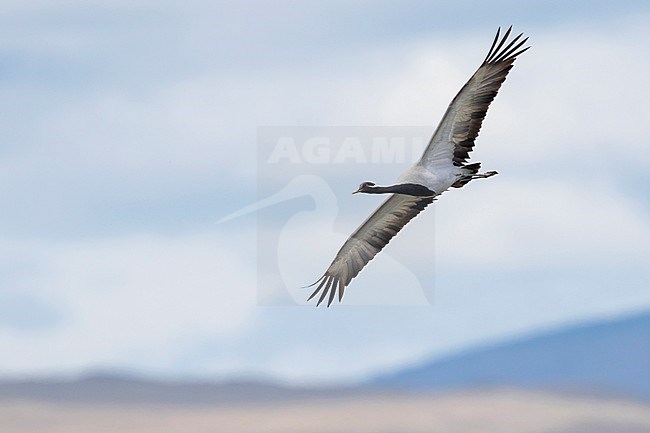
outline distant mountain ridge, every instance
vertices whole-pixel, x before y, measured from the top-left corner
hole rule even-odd
[[[417,390],[441,390],[484,387],[514,387],[531,389],[575,391],[604,395],[622,396],[650,400],[650,311],[634,316],[581,325],[480,349],[476,349],[378,376],[368,382],[369,386],[383,388]]]
[[[0,379],[0,401],[34,400],[56,402],[131,404],[135,403],[209,405],[347,397],[383,394],[389,395],[467,389],[512,387],[526,389],[584,393],[596,396],[609,396],[650,400],[650,311],[635,316],[580,325],[483,348],[478,348],[381,375],[356,387],[311,387],[289,386],[267,381],[237,381],[227,382],[147,379],[131,373],[95,373],[74,379],[34,378],[28,380]]]
[[[309,398],[336,397],[359,394],[363,392],[355,388],[330,387],[314,388],[286,386],[270,382],[254,381],[221,382],[205,381],[172,381],[140,378],[132,374],[103,373],[99,372],[75,379],[60,379],[0,380],[0,403],[4,400],[32,400],[54,402],[114,404],[127,404],[142,403],[151,404],[218,405],[257,402],[282,401],[296,400]]]

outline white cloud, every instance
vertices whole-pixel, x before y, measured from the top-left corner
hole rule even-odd
[[[451,266],[465,264],[472,268],[485,266],[520,267],[539,267],[575,265],[618,267],[640,266],[640,258],[650,253],[650,231],[643,215],[644,211],[638,204],[608,185],[581,184],[570,179],[550,179],[543,183],[527,180],[487,180],[491,185],[470,185],[462,194],[450,192],[441,198],[437,213],[437,259]]]
[[[232,336],[244,329],[256,303],[255,280],[255,267],[241,259],[241,251],[229,251],[227,244],[233,242],[233,238],[208,232],[174,237],[146,236],[59,245],[9,245],[15,256],[22,256],[24,261],[32,260],[39,271],[15,276],[2,284],[6,287],[34,295],[54,305],[56,309],[65,313],[63,322],[47,330],[27,334],[21,331],[3,330],[0,334],[1,346],[13,348],[0,359],[4,371],[67,370],[105,364],[133,366],[143,359],[154,368],[162,368],[174,363],[179,345],[205,335]]]

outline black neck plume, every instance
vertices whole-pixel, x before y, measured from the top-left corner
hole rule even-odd
[[[428,188],[422,185],[410,183],[403,184],[399,184],[385,187],[377,186],[368,187],[361,192],[372,194],[397,193],[406,195],[417,196],[434,196],[436,193],[432,191]]]

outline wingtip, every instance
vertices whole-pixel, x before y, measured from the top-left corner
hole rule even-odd
[[[333,282],[333,278],[331,278],[331,277],[324,280],[324,286],[323,288],[323,284],[319,285],[318,290],[322,288],[322,293],[317,303],[318,307],[323,301],[326,297],[330,288],[331,287]]]
[[[329,308],[335,298],[336,292],[337,291],[336,288],[338,285],[338,281],[335,279],[332,284],[328,301],[327,306]]]
[[[528,41],[528,37],[526,37],[520,41],[521,37],[525,35],[523,31],[512,39],[504,49],[504,44],[508,41],[514,25],[510,25],[501,38],[500,35],[501,27],[498,28],[496,36],[484,61],[484,64],[489,63],[497,63],[514,60],[518,56],[530,48],[530,46],[523,49],[519,49]]]
[[[308,302],[316,296],[316,295],[321,289],[324,283],[325,274],[323,276],[316,281],[316,282],[309,286],[304,287],[304,288],[308,288],[320,283],[318,286],[312,293],[308,298],[307,301]]]
[[[319,283],[325,276],[326,275],[323,275],[317,280],[313,283],[309,285],[305,286],[302,286],[299,288],[303,289],[312,287]]]
[[[317,294],[321,294],[316,303],[316,307],[320,306],[323,302],[328,308],[331,305],[336,297],[337,289],[340,285],[340,281],[339,278],[325,274],[314,283],[308,286],[302,287],[305,288],[311,287],[318,284],[316,288],[307,299],[308,302],[315,298]],[[339,292],[339,302],[342,298],[342,296]]]

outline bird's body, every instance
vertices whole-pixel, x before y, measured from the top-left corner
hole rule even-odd
[[[421,164],[416,164],[400,175],[397,181],[400,184],[412,183],[425,186],[438,195],[452,186],[457,180],[463,176],[463,171],[462,167],[458,167],[451,165],[444,165],[439,167],[433,166],[428,166]]]
[[[461,188],[473,179],[490,177],[498,173],[494,171],[479,173],[480,163],[466,164],[488,108],[505,79],[517,56],[529,48],[521,48],[527,39],[520,40],[522,34],[515,37],[505,46],[511,31],[511,27],[499,41],[499,30],[485,60],[456,96],[449,106],[420,160],[401,175],[396,184],[384,187],[368,182],[363,182],[355,192],[371,194],[392,194],[346,241],[323,276],[312,285],[319,284],[309,299],[321,292],[317,305],[327,298],[327,306],[331,304],[337,292],[340,301],[348,284],[375,255],[412,219],[445,191],[452,187]]]

